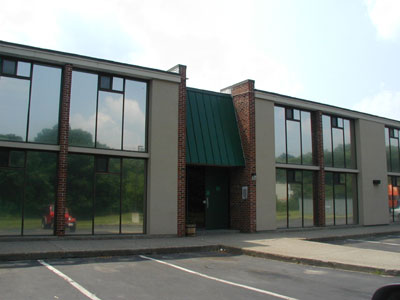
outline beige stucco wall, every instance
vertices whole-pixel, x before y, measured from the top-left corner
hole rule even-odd
[[[386,154],[385,146],[384,125],[372,121],[368,121],[359,119],[355,121],[356,138],[357,164],[359,171],[358,181],[359,217],[360,224],[365,225],[387,224],[389,220],[388,212],[387,179]],[[373,185],[373,179],[381,180],[381,185]]]
[[[264,230],[271,230],[276,229],[276,212],[275,189],[275,169],[274,126],[274,103],[266,100],[256,99],[255,105],[256,129],[256,172],[257,176],[256,187],[256,227],[257,231]]]
[[[147,234],[177,234],[177,166],[178,154],[177,150],[178,140],[178,84],[159,80],[153,80],[150,85],[149,110],[149,121],[148,134],[149,144],[148,177],[147,200]]]

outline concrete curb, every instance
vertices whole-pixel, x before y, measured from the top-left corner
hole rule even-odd
[[[201,252],[214,252],[220,250],[222,247],[218,245],[206,245],[202,246],[175,247],[161,248],[132,249],[95,250],[67,251],[39,252],[35,253],[20,253],[0,254],[0,261],[17,261],[26,260],[49,259],[76,258],[101,257],[112,256],[124,256],[141,255],[164,254],[180,253]]]
[[[375,273],[383,275],[400,276],[400,270],[379,268],[372,267],[347,264],[321,260],[304,258],[288,256],[270,253],[261,252],[252,250],[237,248],[229,246],[221,246],[223,250],[229,253],[236,254],[241,255],[239,254],[250,256],[281,261],[321,267],[325,267],[344,270],[371,273]]]

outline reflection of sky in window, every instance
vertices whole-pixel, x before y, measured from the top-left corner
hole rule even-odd
[[[303,163],[308,164],[312,164],[312,156],[310,155],[312,152],[312,143],[311,122],[311,117],[309,112],[302,111],[301,114],[301,121],[302,141],[302,145]]]
[[[54,127],[54,125],[58,125],[60,95],[61,75],[61,69],[46,66],[34,65],[32,80],[32,90],[30,111],[29,132],[29,141],[34,141],[38,133],[40,133],[45,128],[50,129]],[[55,139],[52,143],[58,143]]]
[[[72,130],[76,129],[80,129],[91,134],[94,142],[96,115],[97,88],[98,80],[98,75],[94,74],[73,71],[72,78],[71,96],[70,117],[70,125]]]
[[[145,135],[146,113],[146,83],[128,80],[125,80],[125,95],[124,128],[124,150],[138,150],[139,146],[145,146]]]
[[[0,134],[14,134],[20,137],[24,142],[26,138],[27,113],[28,109],[30,81],[5,77],[0,77]]]
[[[97,142],[102,144],[106,146],[106,148],[121,149],[122,125],[122,107],[123,95],[109,92],[99,91],[98,109],[97,128]]]
[[[300,131],[300,123],[296,121],[292,121],[288,120],[287,123],[287,148],[288,162],[291,163],[301,163],[301,152]]]
[[[286,158],[285,157],[281,157],[281,155],[286,153],[285,136],[285,113],[284,108],[280,107],[275,107],[275,123],[274,121],[275,127],[275,156],[278,162],[286,162]]]

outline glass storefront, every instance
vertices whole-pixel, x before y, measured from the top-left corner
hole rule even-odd
[[[313,177],[313,171],[281,169],[277,168],[276,171],[276,218],[277,228],[310,227],[314,225]]]
[[[54,208],[56,188],[56,176],[57,154],[48,152],[28,151],[15,150],[4,148],[0,148],[0,154],[1,158],[0,167],[0,235],[52,235],[54,226]]]
[[[69,212],[76,220],[76,228],[72,231],[66,231],[67,234],[107,234],[130,233],[144,233],[145,177],[145,160],[141,159],[108,157],[77,154],[70,154],[68,161],[68,178],[67,182],[68,186],[67,205]]]

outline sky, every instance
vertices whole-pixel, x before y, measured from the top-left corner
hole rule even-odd
[[[400,120],[400,0],[204,0],[200,1],[182,0],[113,0],[78,0],[60,1],[34,0],[0,0],[0,40],[116,61],[164,70],[179,64],[187,65],[187,86],[217,91],[246,79],[255,80],[255,89],[282,94],[364,112],[393,119]]]

